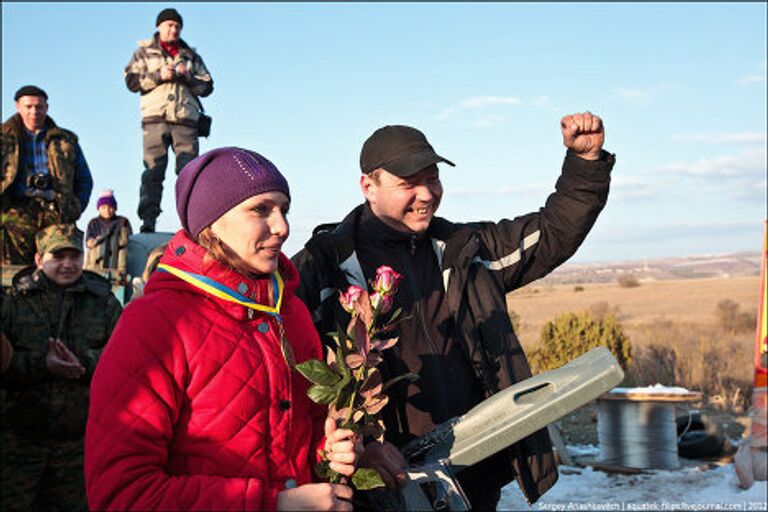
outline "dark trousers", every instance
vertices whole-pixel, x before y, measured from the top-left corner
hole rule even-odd
[[[154,122],[143,125],[143,156],[145,169],[142,175],[138,210],[138,214],[144,223],[143,227],[150,227],[154,230],[155,221],[161,212],[161,205],[163,186],[168,160],[168,147],[172,147],[176,158],[175,165],[175,171],[177,176],[188,162],[197,156],[199,152],[198,133],[196,127],[162,122]]]
[[[456,476],[463,490],[471,505],[471,510],[479,512],[495,511],[501,496],[501,488],[515,478],[506,452],[502,451],[470,467],[458,472]]]
[[[2,223],[0,227],[0,259],[3,265],[27,265],[34,264],[34,256],[36,252],[35,236],[38,231],[50,225],[61,222],[59,213],[53,202],[49,202],[38,199],[24,198],[12,199],[3,197],[2,204]]]
[[[84,440],[63,441],[46,439],[42,440],[25,440],[5,430],[0,434],[3,444],[1,452],[2,460],[0,467],[1,478],[0,509],[6,511],[87,511],[84,476]]]

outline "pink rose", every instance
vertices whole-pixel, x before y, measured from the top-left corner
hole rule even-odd
[[[348,313],[353,313],[355,310],[355,305],[358,301],[364,292],[364,290],[357,286],[351,285],[346,292],[340,295],[339,299],[342,306]]]
[[[393,299],[391,295],[377,292],[370,295],[370,299],[372,308],[380,313],[387,313],[391,308],[393,304]]]
[[[374,290],[382,294],[389,295],[395,293],[397,287],[402,279],[402,276],[393,269],[391,267],[383,265],[378,268],[376,272],[376,277],[373,286]]]

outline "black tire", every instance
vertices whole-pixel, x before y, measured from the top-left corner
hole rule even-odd
[[[704,415],[698,411],[694,411],[689,415],[680,416],[676,419],[678,438],[678,454],[682,457],[692,459],[706,458],[717,456],[722,453],[725,439],[720,428],[719,422]]]

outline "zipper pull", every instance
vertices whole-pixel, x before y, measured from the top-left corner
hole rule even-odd
[[[411,254],[413,256],[415,256],[416,248],[416,234],[412,234],[410,238]]]

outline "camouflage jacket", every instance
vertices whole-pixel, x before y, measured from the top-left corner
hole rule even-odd
[[[139,41],[137,49],[125,69],[125,81],[129,90],[141,93],[140,102],[142,121],[145,123],[161,121],[196,126],[200,113],[200,104],[196,97],[207,97],[213,90],[213,80],[202,59],[196,51],[180,39],[178,53],[174,58],[162,49],[156,33],[151,39]],[[175,66],[184,61],[190,70],[190,79],[175,78],[170,81],[161,81],[160,70],[165,65]]]
[[[54,198],[62,223],[75,222],[79,217],[84,206],[79,196],[85,195],[87,201],[92,185],[89,169],[82,170],[78,169],[78,155],[79,149],[77,136],[72,132],[57,126],[49,116],[45,124],[45,147]],[[17,113],[2,124],[2,195],[9,193],[20,171],[21,154],[23,142],[22,138],[24,128]],[[79,183],[78,173],[88,172],[88,179]],[[81,187],[88,187],[87,194],[82,194]]]
[[[87,418],[90,380],[102,351],[122,311],[122,307],[111,292],[109,282],[97,274],[85,271],[81,279],[69,287],[61,288],[49,281],[41,271],[30,268],[21,271],[15,278],[12,296],[4,299],[2,306],[2,331],[11,341],[14,351],[10,365],[5,373],[0,376],[0,384],[5,392],[4,411],[7,425],[18,435],[28,438],[74,439],[84,435]],[[49,337],[58,337],[74,353],[86,370],[85,375],[76,381],[51,374],[46,365]]]

